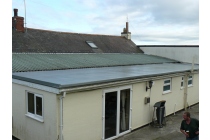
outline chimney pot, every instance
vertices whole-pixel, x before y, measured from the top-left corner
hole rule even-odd
[[[126,28],[123,28],[123,32],[125,33],[126,32]]]
[[[18,9],[14,9],[14,16],[18,16]]]
[[[126,22],[126,30],[127,34],[129,31],[128,26],[128,22]]]

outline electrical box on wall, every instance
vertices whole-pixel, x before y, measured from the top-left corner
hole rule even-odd
[[[145,104],[150,103],[150,97],[145,97]]]

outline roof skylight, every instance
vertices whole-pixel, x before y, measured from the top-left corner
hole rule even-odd
[[[86,41],[87,44],[92,48],[99,48],[91,41]]]

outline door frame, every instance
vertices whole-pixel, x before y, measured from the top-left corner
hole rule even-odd
[[[114,88],[104,89],[103,92],[102,98],[103,100],[102,105],[103,103],[102,108],[102,140],[105,140],[105,96],[106,93],[117,91],[117,118],[116,116],[117,121],[115,122],[117,122],[116,131],[116,135],[107,139],[106,140],[110,140],[118,137],[130,132],[132,128],[131,126],[132,110],[132,85],[127,85],[129,86],[122,86]],[[126,132],[119,133],[119,129],[120,117],[120,91],[126,89],[130,89],[130,102],[129,119],[129,130],[125,131]]]

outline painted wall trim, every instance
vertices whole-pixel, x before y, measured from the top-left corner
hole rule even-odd
[[[37,84],[28,82],[15,79],[12,79],[12,82],[17,84],[27,86],[33,88],[38,89],[49,92],[57,94],[61,94],[59,92],[59,89],[54,88],[50,87]]]

